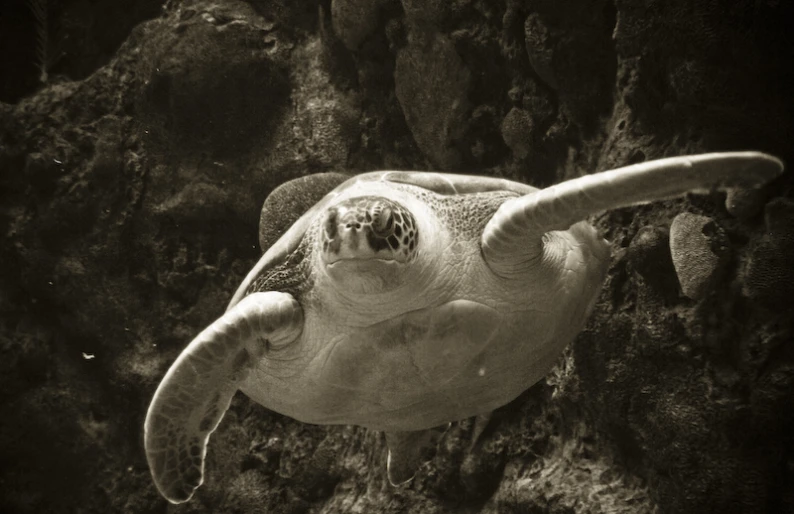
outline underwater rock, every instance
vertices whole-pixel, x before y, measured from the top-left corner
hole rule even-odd
[[[742,220],[747,220],[753,217],[759,213],[763,207],[766,196],[762,190],[756,189],[746,189],[736,188],[728,191],[726,196],[725,205],[727,211],[736,218]]]
[[[335,32],[349,50],[356,50],[360,45],[377,27],[380,8],[380,2],[368,0],[332,0],[331,7],[332,24]]]
[[[669,264],[672,265],[669,249],[669,230],[663,227],[651,226],[646,226],[639,229],[629,245],[628,256],[633,268],[641,275],[646,278],[658,273],[660,267],[665,267]]]
[[[703,298],[721,277],[730,256],[730,252],[725,234],[715,221],[708,217],[689,213],[681,213],[674,218],[670,230],[670,248],[672,260],[684,295],[695,300]]]
[[[453,169],[460,166],[462,157],[454,142],[462,135],[469,109],[467,94],[471,80],[471,74],[449,40],[444,36],[433,33],[418,33],[411,36],[407,46],[399,51],[396,61],[395,76],[395,92],[404,113],[406,121],[417,144],[427,158],[441,169]]]
[[[25,423],[4,423],[0,425],[0,453],[3,457],[3,471],[10,462],[16,463],[16,486],[10,487],[4,486],[0,501],[3,512],[55,512],[49,508],[52,497],[57,499],[64,508],[59,512],[67,512],[88,501],[89,492],[81,485],[102,469],[95,455],[108,451],[107,445],[112,423],[106,416],[107,410],[101,404],[102,396],[89,382],[79,377],[67,381],[52,381],[24,392],[18,397],[3,403],[0,412],[5,420],[19,416]],[[4,481],[10,476],[5,472],[0,472]],[[60,362],[62,372],[67,366]]]
[[[670,252],[669,239],[669,231],[666,227],[658,226],[646,226],[639,229],[629,245],[627,256],[632,267],[645,281],[652,288],[667,295],[677,295],[678,287],[675,270]]]
[[[554,70],[552,64],[554,48],[552,43],[549,29],[545,25],[541,16],[536,13],[532,13],[525,21],[525,38],[527,54],[530,62],[534,70],[543,81],[549,86],[554,89],[558,89],[558,81]]]
[[[445,0],[401,0],[404,12],[408,23],[416,26],[421,25],[432,25],[437,26],[447,20],[457,6],[457,2],[449,2]]]
[[[501,130],[502,136],[505,142],[512,151],[515,157],[520,159],[526,157],[529,153],[532,147],[532,133],[534,128],[534,124],[531,116],[526,110],[514,107],[510,110],[501,123]]]
[[[794,296],[794,202],[783,197],[769,201],[765,209],[765,219],[766,233],[756,242],[751,251],[742,276],[744,294],[768,308],[777,309],[787,305],[790,310]]]
[[[613,83],[616,66],[613,51],[614,47],[610,35],[614,23],[608,2],[601,0],[584,0],[576,10],[560,3],[548,2],[536,2],[534,12],[529,13],[524,23],[524,34],[526,53],[533,70],[544,84],[556,92],[559,100],[571,117],[586,126],[591,126],[599,115],[606,113],[612,104],[611,88]]]
[[[139,93],[136,104],[138,116],[152,143],[161,144],[173,151],[184,149],[194,152],[208,152],[213,158],[224,158],[264,144],[289,103],[290,89],[288,77],[275,55],[280,51],[278,38],[274,33],[273,25],[253,16],[250,6],[234,2],[200,12],[186,8],[173,30],[153,33],[142,49],[144,55],[136,72],[144,77],[144,86]]]

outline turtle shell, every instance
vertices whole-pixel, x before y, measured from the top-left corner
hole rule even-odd
[[[523,195],[534,192],[537,188],[505,179],[489,177],[414,171],[380,171],[366,173],[351,177],[338,173],[324,173],[294,179],[274,189],[265,202],[260,220],[260,241],[264,254],[244,279],[229,303],[227,310],[243,299],[251,282],[265,270],[281,262],[298,247],[306,231],[316,216],[333,203],[335,198],[348,189],[363,182],[389,182],[417,186],[441,195],[456,195],[496,191],[510,191]],[[309,206],[315,199],[319,199],[296,220],[294,215]],[[283,231],[282,235],[272,245],[268,244]],[[280,214],[286,212],[293,212],[293,217]],[[331,191],[323,195],[331,187]]]

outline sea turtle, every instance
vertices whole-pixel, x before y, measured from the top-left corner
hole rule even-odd
[[[343,182],[322,198],[311,192],[297,202],[281,201],[282,207],[316,202],[266,252],[240,285],[225,313],[197,336],[177,358],[156,391],[145,421],[145,449],[157,488],[172,503],[186,502],[202,482],[206,445],[238,389],[265,407],[308,423],[357,425],[386,432],[389,479],[394,483],[410,479],[419,460],[418,452],[433,427],[491,411],[509,402],[544,376],[578,333],[595,302],[610,261],[610,247],[583,218],[600,211],[717,187],[741,187],[762,184],[782,172],[781,161],[754,151],[667,158],[585,176],[541,190],[503,179],[435,173],[387,171],[361,174]],[[300,193],[312,178],[285,187]],[[322,176],[318,180],[330,188],[342,179]]]

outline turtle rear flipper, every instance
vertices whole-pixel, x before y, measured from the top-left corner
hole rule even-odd
[[[429,461],[434,448],[442,432],[438,429],[428,429],[416,431],[394,431],[385,433],[386,441],[388,447],[387,468],[387,476],[392,486],[399,486],[409,483],[414,477],[418,468],[424,463]]]
[[[268,346],[279,347],[294,341],[302,332],[303,320],[301,307],[291,295],[276,291],[250,294],[198,335],[180,355],[171,367],[155,393],[145,421],[145,450],[154,481],[162,494],[173,504],[188,501],[203,481],[203,469],[209,435],[215,430],[227,409],[234,394],[258,359],[264,354]]]

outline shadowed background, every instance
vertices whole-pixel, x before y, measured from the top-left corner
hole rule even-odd
[[[610,275],[589,324],[549,376],[496,414],[477,446],[470,452],[471,422],[454,424],[409,488],[393,489],[386,480],[383,435],[357,428],[308,426],[265,410],[239,394],[211,441],[205,484],[189,504],[170,508],[154,489],[143,453],[142,430],[146,407],[169,364],[196,333],[222,313],[232,293],[260,254],[257,225],[261,203],[271,189],[289,179],[315,172],[390,169],[435,170],[505,176],[541,187],[586,173],[667,156],[718,150],[762,150],[793,163],[794,119],[794,5],[788,2],[739,0],[422,1],[418,0],[225,1],[79,0],[24,2],[13,0],[0,9],[0,511],[17,513],[128,512],[417,512],[584,513],[611,512],[794,512],[794,347],[791,333],[794,290],[794,196],[790,171],[757,193],[716,194],[615,211],[593,220],[613,244]]]

